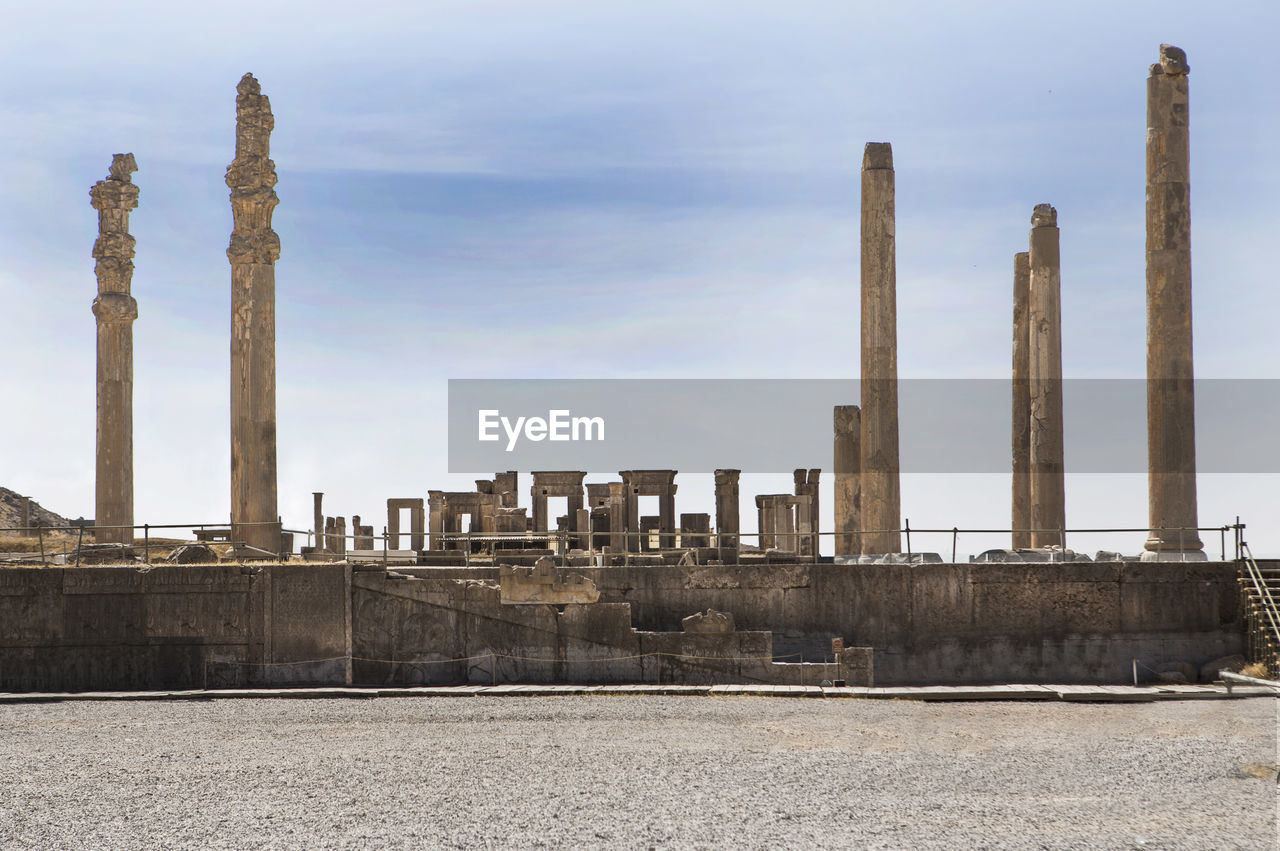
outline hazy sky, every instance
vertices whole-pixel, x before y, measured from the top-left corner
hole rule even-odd
[[[900,372],[903,377],[1005,377],[1009,374],[1012,254],[1025,249],[1032,206],[1054,203],[1061,228],[1065,375],[1143,377],[1145,77],[1162,41],[1185,48],[1191,67],[1196,375],[1277,379],[1279,297],[1269,250],[1277,225],[1279,113],[1272,61],[1280,17],[1276,3],[864,4],[853,2],[371,2],[358,3],[81,3],[46,2],[8,11],[0,37],[0,337],[4,342],[0,482],[65,515],[93,515],[95,214],[87,197],[117,151],[136,154],[141,200],[135,214],[135,453],[137,522],[215,521],[228,515],[229,204],[223,174],[234,153],[234,84],[251,70],[273,102],[282,256],[277,266],[280,504],[287,526],[309,527],[311,490],[325,490],[329,514],[361,514],[381,528],[386,497],[471,487],[475,476],[446,474],[445,380],[464,377],[857,377],[859,168],[865,141],[891,141],[896,164]],[[915,526],[1007,526],[1008,475],[905,477],[903,512]],[[1249,522],[1255,549],[1279,552],[1277,476],[1201,476],[1201,523]],[[1141,526],[1147,522],[1144,475],[1068,477],[1069,526]],[[681,476],[678,511],[712,511],[710,476]],[[743,525],[754,528],[751,494],[789,489],[788,476],[743,478]],[[1143,536],[1087,543],[1136,552]]]

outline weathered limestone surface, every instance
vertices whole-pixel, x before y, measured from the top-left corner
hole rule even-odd
[[[732,469],[719,469],[714,472],[715,482],[716,522],[717,544],[721,549],[736,549],[738,545],[738,538],[740,531],[740,491],[739,484],[740,470]]]
[[[1144,559],[1183,558],[1184,553],[1200,554],[1204,546],[1193,528],[1198,525],[1195,450],[1190,233],[1188,67],[1184,51],[1170,45],[1160,45],[1160,62],[1151,66],[1148,80],[1147,113],[1146,271],[1147,286],[1147,387],[1150,533]]]
[[[861,412],[860,472],[863,528],[873,533],[862,535],[862,553],[871,555],[901,551],[898,408],[896,309],[895,183],[891,146],[887,143],[866,143],[862,172],[861,229]]]
[[[594,582],[579,573],[569,573],[558,570],[553,559],[545,555],[536,561],[533,567],[503,565],[500,569],[500,603],[507,605],[542,604],[575,604],[596,603],[600,597]]]
[[[274,263],[280,256],[280,242],[270,223],[278,199],[274,190],[277,179],[274,163],[269,156],[269,139],[274,123],[268,98],[262,94],[258,81],[250,74],[245,74],[237,87],[236,155],[225,176],[230,189],[234,225],[227,254],[232,267],[231,377],[231,515],[234,538],[264,551],[278,552],[281,541],[277,504],[275,323],[275,292]]]
[[[836,533],[835,555],[858,555],[861,551],[858,534],[861,530],[860,451],[860,433],[861,427],[860,408],[855,405],[843,405],[834,407],[834,529]]]
[[[1014,257],[1014,289],[1012,367],[1012,483],[1011,508],[1012,548],[1025,549],[1031,546],[1031,519],[1030,439],[1031,430],[1030,371],[1030,330],[1029,326],[1030,260],[1028,252],[1019,252]]]
[[[1056,211],[1050,204],[1039,204],[1034,209],[1030,234],[1028,319],[1030,328],[1029,348],[1030,448],[1030,488],[1032,529],[1031,547],[1065,546],[1062,531],[1065,527],[1065,491],[1063,437],[1060,282],[1059,232]]]
[[[131,181],[131,173],[138,169],[132,154],[115,154],[106,180],[98,181],[90,190],[91,205],[99,212],[99,235],[92,249],[99,292],[91,307],[97,323],[97,398],[95,524],[100,527],[127,527],[133,525],[132,360],[132,323],[137,319],[137,303],[130,293],[135,241],[128,231],[130,211],[137,207],[139,190]],[[96,542],[133,544],[132,528],[100,528],[95,532]]]

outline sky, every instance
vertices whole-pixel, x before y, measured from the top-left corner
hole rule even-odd
[[[984,3],[510,2],[220,3],[216,4],[52,2],[8,10],[0,38],[0,352],[0,482],[67,516],[93,516],[95,217],[87,193],[118,151],[136,155],[134,389],[136,523],[219,522],[229,514],[229,211],[224,172],[233,155],[235,83],[252,71],[272,101],[281,257],[276,266],[280,510],[288,528],[309,528],[312,491],[326,492],[326,510],[383,526],[385,499],[472,488],[476,475],[447,472],[446,382],[452,378],[846,378],[858,376],[859,166],[866,141],[891,141],[896,165],[899,372],[902,378],[1005,378],[1009,375],[1013,253],[1025,250],[1032,207],[1052,202],[1061,225],[1064,376],[1140,379],[1145,373],[1144,183],[1145,79],[1163,41],[1187,50],[1191,91],[1195,364],[1197,378],[1278,378],[1275,322],[1280,300],[1266,246],[1274,239],[1280,166],[1273,153],[1280,120],[1271,59],[1280,10],[1273,2]],[[1009,475],[904,475],[902,515],[916,528],[1000,528],[1009,525]],[[1254,552],[1280,554],[1277,476],[1201,474],[1200,521],[1209,527],[1244,519]],[[1067,521],[1073,527],[1142,527],[1147,521],[1145,475],[1068,474]],[[714,511],[710,475],[681,475],[677,512]],[[754,529],[751,494],[790,490],[790,477],[743,478],[743,527]],[[1073,538],[1076,547],[1138,552],[1144,535]],[[1005,536],[962,536],[959,554],[1007,544]],[[914,548],[949,550],[950,536],[921,537]],[[824,488],[824,528],[832,528],[829,463]]]

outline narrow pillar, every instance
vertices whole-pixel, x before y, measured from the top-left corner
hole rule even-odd
[[[860,513],[860,408],[855,405],[834,406],[834,529],[836,533],[835,554],[843,556],[856,555],[862,552],[858,534],[861,530]]]
[[[280,254],[280,240],[271,227],[272,212],[279,201],[273,189],[277,181],[274,163],[269,157],[269,137],[274,124],[269,102],[253,75],[246,73],[237,86],[236,155],[225,176],[230,188],[234,227],[227,253],[232,269],[231,372],[231,502],[232,538],[273,554],[280,549],[277,498],[275,379],[275,294],[274,265]]]
[[[796,496],[805,496],[809,498],[805,510],[806,514],[804,530],[800,530],[800,503],[797,503],[797,530],[805,532],[804,537],[800,538],[800,554],[811,556],[820,554],[820,525],[819,521],[820,503],[820,469],[807,469],[801,468],[793,471],[794,492]]]
[[[1064,546],[1065,510],[1065,492],[1063,440],[1059,232],[1055,208],[1048,204],[1039,204],[1034,209],[1030,234],[1028,318],[1029,325],[1030,475],[1031,523],[1031,547]]]
[[[21,497],[22,502],[21,513],[21,529],[20,536],[26,537],[30,535],[32,527],[31,522],[30,496]]]
[[[675,544],[675,528],[676,524],[675,495],[677,486],[673,484],[667,492],[659,495],[659,547],[666,549],[673,548]]]
[[[862,171],[861,228],[861,410],[860,472],[863,528],[874,532],[862,536],[862,552],[868,554],[898,553],[901,549],[898,409],[896,315],[895,180],[890,143],[866,143]]]
[[[740,530],[740,503],[739,484],[740,470],[732,469],[717,469],[715,473],[715,495],[717,544],[720,548],[737,549]]]
[[[320,551],[326,548],[325,542],[323,537],[324,517],[322,505],[323,497],[323,492],[313,492],[313,520],[315,532],[315,551]]]
[[[97,323],[97,395],[95,525],[102,527],[95,532],[96,542],[132,544],[134,539],[133,526],[132,362],[132,323],[137,319],[137,303],[130,293],[135,241],[128,231],[130,211],[136,208],[139,191],[131,182],[131,173],[138,169],[132,154],[114,154],[107,179],[97,182],[90,190],[91,203],[99,215],[99,235],[92,249],[99,292],[91,307]]]
[[[1013,338],[1012,355],[1012,479],[1011,512],[1012,548],[1018,549],[1031,547],[1031,534],[1030,424],[1031,410],[1029,379],[1030,359],[1030,331],[1028,321],[1030,282],[1030,261],[1028,252],[1021,252],[1014,255]]]
[[[1195,528],[1198,524],[1195,448],[1190,237],[1188,65],[1184,51],[1170,45],[1160,45],[1160,61],[1150,67],[1147,94],[1146,280],[1147,284],[1147,397],[1150,535],[1145,545],[1144,560],[1203,558],[1203,545]]]

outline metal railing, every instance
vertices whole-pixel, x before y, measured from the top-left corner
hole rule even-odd
[[[1280,609],[1270,581],[1258,564],[1246,542],[1239,538],[1238,547],[1241,581],[1244,600],[1247,637],[1247,652],[1251,660],[1263,662],[1272,676],[1280,675]]]
[[[952,563],[957,562],[960,538],[964,535],[1011,535],[1015,533],[1041,533],[1062,536],[1084,534],[1180,533],[1193,537],[1205,532],[1219,532],[1221,559],[1227,561],[1227,532],[1233,533],[1234,560],[1242,560],[1244,523],[1216,526],[1160,528],[1132,527],[1037,529],[983,528],[913,528],[908,518],[902,528],[885,530],[736,532],[688,531],[673,529],[594,531],[553,530],[504,533],[490,532],[422,532],[423,539],[430,538],[429,552],[461,551],[467,564],[473,554],[492,555],[499,543],[527,543],[533,548],[550,549],[563,558],[572,549],[580,549],[587,555],[607,554],[624,557],[624,564],[633,556],[652,554],[660,550],[708,547],[732,551],[738,557],[745,551],[762,552],[773,547],[803,560],[818,560],[822,538],[836,538],[836,545],[868,535],[899,534],[908,558],[919,552],[920,536],[939,535],[949,539]],[[384,526],[381,534],[365,535],[283,527],[282,521],[249,523],[209,522],[138,524],[130,526],[90,526],[86,524],[0,528],[0,533],[16,533],[38,537],[42,563],[51,557],[88,555],[107,544],[86,544],[86,538],[96,539],[95,532],[131,529],[143,539],[132,546],[141,550],[143,562],[151,562],[154,530],[190,529],[199,542],[227,545],[242,552],[250,548],[244,540],[231,540],[231,529],[274,525],[283,533],[303,536],[312,549],[339,555],[327,545],[339,537],[342,541],[341,550],[366,548],[355,546],[360,543],[374,543],[373,550],[381,549],[385,563],[394,543],[413,532],[400,532],[392,536]],[[73,549],[51,549],[46,546],[45,533],[58,531],[75,533],[76,541]],[[288,558],[282,547],[278,552],[254,550],[254,558]],[[227,530],[227,538],[209,542],[199,532]],[[620,538],[623,545],[615,549],[611,545]],[[858,553],[836,553],[851,557]],[[756,546],[745,543],[755,539]]]
[[[189,529],[193,532],[226,529],[228,533],[227,538],[216,543],[242,549],[253,549],[263,557],[284,559],[288,554],[280,550],[273,552],[250,547],[244,540],[231,540],[231,529],[235,528],[268,526],[281,527],[281,521],[244,523],[218,522],[116,525],[93,525],[82,523],[63,526],[38,525],[25,527],[0,527],[0,533],[17,533],[21,536],[37,538],[42,564],[47,564],[50,558],[75,556],[75,567],[79,565],[82,556],[91,556],[107,551],[114,546],[136,550],[141,549],[144,563],[151,563],[151,551],[162,546],[151,542],[151,531],[170,529]],[[49,532],[64,532],[76,534],[76,543],[73,549],[51,549],[46,546],[45,534]],[[96,531],[117,532],[132,529],[134,541],[132,545],[109,542],[97,543]],[[309,534],[305,531],[281,529],[282,533]],[[182,544],[203,542],[197,534],[195,542],[182,539]],[[137,531],[142,531],[142,542],[137,541]],[[86,533],[91,540],[86,544]]]
[[[424,532],[420,535],[429,542],[424,552],[460,552],[469,565],[471,555],[493,555],[499,543],[525,543],[536,549],[549,549],[562,557],[572,548],[589,555],[606,554],[627,558],[672,549],[718,548],[742,555],[745,541],[756,540],[756,546],[745,545],[747,551],[760,552],[774,548],[794,554],[802,560],[818,559],[821,538],[849,539],[868,535],[899,534],[904,544],[903,554],[910,557],[921,551],[913,547],[912,536],[944,535],[950,540],[952,564],[957,561],[959,542],[962,535],[1012,535],[1016,533],[1042,533],[1063,536],[1085,534],[1175,533],[1197,541],[1201,533],[1218,532],[1220,539],[1220,559],[1228,561],[1227,534],[1232,533],[1234,559],[1239,559],[1244,525],[1238,518],[1235,523],[1216,526],[1180,527],[1068,527],[1055,530],[995,528],[913,528],[908,518],[901,529],[841,531],[802,531],[746,532],[686,531],[670,529],[600,531],[579,531],[560,529],[504,533],[494,532]],[[400,552],[399,547],[391,547],[391,539],[406,537],[414,533],[405,532],[389,535],[385,526],[382,534],[363,535],[322,532],[315,540],[327,542],[322,550],[337,555],[328,542],[341,538],[345,554],[347,541],[381,542],[381,551]],[[310,530],[288,530],[307,535],[309,542],[315,533]],[[620,537],[624,546],[615,548],[611,544]],[[855,556],[857,552],[836,554]]]

